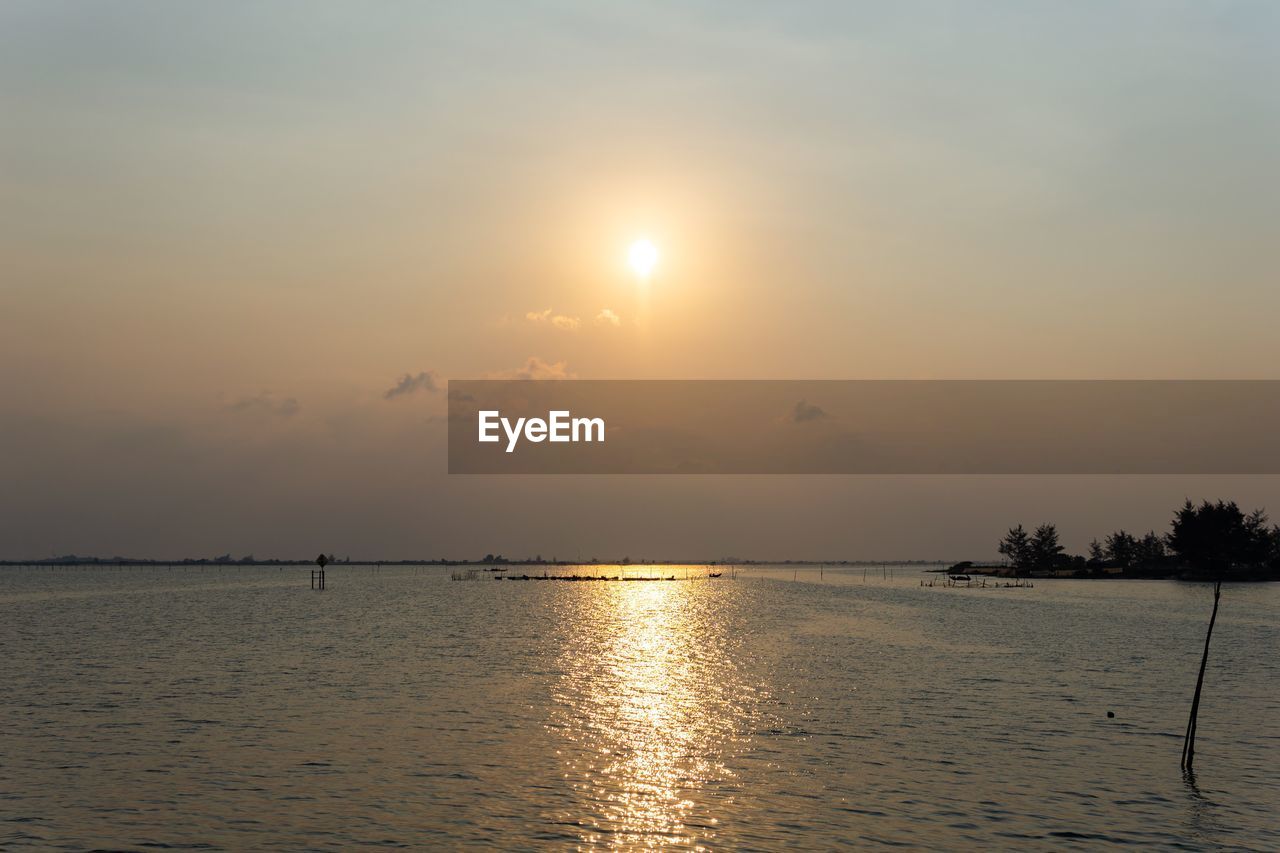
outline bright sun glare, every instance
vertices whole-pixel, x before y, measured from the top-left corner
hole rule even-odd
[[[632,243],[628,252],[628,259],[630,267],[637,277],[642,280],[648,280],[657,266],[659,259],[659,251],[656,245],[650,240],[646,238],[640,238]]]

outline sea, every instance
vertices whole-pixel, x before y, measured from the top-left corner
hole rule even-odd
[[[308,567],[11,567],[0,571],[0,847],[54,849],[622,849],[753,850],[863,848],[1039,850],[1134,846],[1189,850],[1280,849],[1280,584],[1225,585],[1204,679],[1194,776],[1180,772],[1179,757],[1212,603],[1210,586],[1170,581],[1038,580],[1029,588],[928,586],[937,575],[905,566],[692,566],[514,569],[513,574],[624,574],[672,581],[497,581],[498,573],[443,567],[330,565],[324,591],[312,589]]]

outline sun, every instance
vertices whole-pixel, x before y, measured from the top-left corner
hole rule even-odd
[[[642,281],[647,281],[652,275],[658,264],[660,257],[659,249],[651,240],[642,237],[634,241],[630,246],[628,252],[628,262],[632,272]]]

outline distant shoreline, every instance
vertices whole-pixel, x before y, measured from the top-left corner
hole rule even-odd
[[[1010,578],[1089,580],[1164,580],[1198,582],[1215,580],[1213,576],[1185,566],[1120,569],[1114,567],[1081,569],[1017,570],[1013,566],[987,563],[922,560],[643,560],[591,560],[587,561],[543,560],[459,560],[437,559],[375,560],[345,559],[327,561],[326,568],[414,566],[465,567],[496,572],[533,567],[545,569],[586,566],[636,568],[664,566],[715,566],[808,568],[871,567],[916,568],[929,573]],[[315,567],[315,560],[203,559],[186,558],[178,560],[122,558],[63,557],[38,560],[0,560],[0,568],[192,568]],[[1249,567],[1230,572],[1223,579],[1229,582],[1280,582],[1280,573],[1263,567]]]
[[[698,559],[592,560],[475,560],[419,559],[389,560],[344,558],[328,560],[327,566],[462,566],[485,567],[563,566],[679,566],[700,565],[775,566],[922,566],[950,566],[954,561],[942,560],[749,560],[730,559],[704,560]],[[56,567],[71,566],[94,567],[150,566],[163,567],[233,566],[260,567],[289,566],[314,566],[316,560],[252,559],[179,559],[66,557],[35,560],[9,559],[0,561],[0,567]]]
[[[1186,566],[1161,567],[1156,569],[1139,567],[1127,569],[1120,569],[1112,567],[1098,568],[1043,570],[1016,570],[1011,566],[972,564],[961,563],[944,570],[932,570],[938,572],[1008,578],[1027,578],[1041,580],[1065,579],[1082,580],[1166,580],[1200,582],[1217,580],[1220,576]],[[1280,582],[1280,572],[1265,567],[1249,566],[1227,571],[1220,579],[1229,582]]]

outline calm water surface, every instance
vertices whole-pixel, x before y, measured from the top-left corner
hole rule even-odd
[[[1193,849],[1280,849],[1280,587],[1236,586],[1225,589],[1201,713],[1197,779],[1178,773],[1181,737],[1211,599],[1207,587],[1169,582],[1043,581],[1027,591],[922,589],[915,571],[864,580],[862,571],[752,569],[732,579],[642,583],[450,582],[447,569],[337,567],[329,570],[327,592],[309,591],[307,569],[0,570],[0,845],[79,848],[177,847],[327,849],[379,846],[810,848],[865,846],[1039,848],[1131,844]]]

